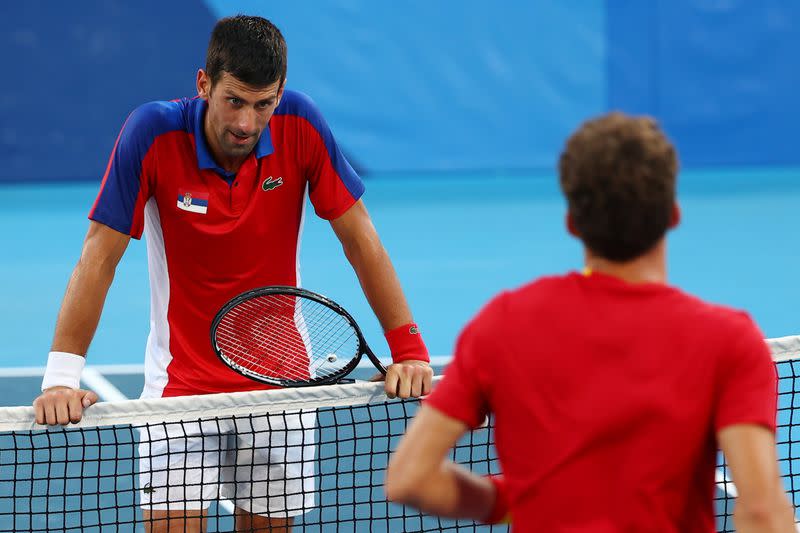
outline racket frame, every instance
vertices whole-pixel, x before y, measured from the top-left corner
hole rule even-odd
[[[386,369],[368,345],[355,319],[341,306],[332,300],[319,294],[299,287],[275,285],[258,288],[246,291],[229,300],[218,312],[213,319],[210,331],[212,348],[219,359],[228,367],[240,374],[255,381],[281,387],[299,387],[324,385],[346,381],[353,381],[342,379],[357,367],[363,355],[367,356],[376,368],[385,376]],[[358,343],[358,349],[356,355],[344,366],[338,371],[323,378],[313,378],[307,381],[290,380],[266,377],[232,361],[224,355],[223,351],[218,345],[216,336],[217,328],[229,311],[243,302],[259,297],[272,295],[286,295],[311,300],[327,307],[346,319],[356,334]]]

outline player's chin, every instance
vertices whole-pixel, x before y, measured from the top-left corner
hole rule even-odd
[[[226,154],[231,157],[236,157],[248,155],[252,151],[255,146],[255,143],[249,143],[245,145],[228,145],[225,150]]]
[[[255,147],[258,139],[257,137],[254,137],[245,143],[231,142],[225,143],[224,150],[226,153],[226,155],[235,157],[249,154]]]

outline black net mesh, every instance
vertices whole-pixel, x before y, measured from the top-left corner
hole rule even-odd
[[[506,529],[431,518],[387,501],[382,487],[389,456],[418,406],[419,401],[383,401],[368,403],[357,398],[349,405],[311,407],[303,403],[305,409],[265,413],[250,405],[245,413],[214,417],[214,399],[227,400],[227,394],[204,398],[203,417],[172,422],[153,422],[90,427],[19,430],[0,433],[0,531],[144,531],[143,510],[153,512],[152,518],[164,524],[167,519],[159,515],[168,510],[171,520],[181,519],[207,507],[207,531],[234,531],[233,506],[276,519],[292,518],[296,531],[498,531]],[[453,458],[479,473],[499,472],[489,427],[467,434],[453,451]],[[382,384],[340,385],[343,391],[355,386],[380,391]],[[315,390],[290,391],[300,397],[307,392],[312,404]]]
[[[234,529],[233,506],[277,519],[291,518],[297,531],[485,531],[506,529],[431,518],[387,501],[382,486],[388,459],[418,406],[419,401],[387,401],[380,393],[382,384],[360,383],[303,390],[289,390],[161,400],[146,400],[93,406],[80,427],[44,429],[33,426],[31,408],[0,409],[0,474],[0,531],[144,531],[143,509],[152,511],[154,519],[163,521],[159,513],[168,510],[171,517],[193,516],[207,507],[207,531],[230,531]],[[779,360],[778,455],[786,489],[795,505],[800,504],[800,452],[797,445],[800,430],[794,422],[800,399],[796,395],[800,359]],[[454,450],[453,459],[480,473],[499,473],[490,424],[465,436]],[[721,457],[715,503],[718,531],[734,531],[732,516],[736,491]],[[151,414],[150,407],[163,405],[181,415],[169,414],[158,421],[165,408]],[[104,414],[94,426],[92,412]]]

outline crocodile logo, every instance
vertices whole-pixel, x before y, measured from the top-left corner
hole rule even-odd
[[[282,185],[283,185],[283,178],[279,177],[275,180],[271,175],[269,178],[265,179],[262,185],[262,189],[265,191],[269,191],[274,189]]]

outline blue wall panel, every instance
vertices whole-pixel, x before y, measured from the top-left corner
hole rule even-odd
[[[334,132],[361,167],[376,171],[424,170],[472,170],[552,167],[567,133],[586,116],[602,111],[606,101],[605,89],[604,6],[599,0],[529,2],[511,1],[495,5],[475,0],[410,0],[400,3],[365,0],[336,0],[309,5],[240,0],[208,1],[216,14],[223,17],[243,11],[268,17],[282,29],[289,46],[289,87],[310,93],[333,126]]]
[[[745,0],[663,0],[644,2],[633,0],[608,0],[609,107],[657,115],[678,146],[684,165],[771,165],[800,164],[800,153],[792,130],[800,118],[797,90],[800,85],[800,71],[797,67],[797,56],[800,51],[800,4],[794,0],[767,0],[756,2]]]
[[[79,2],[60,2],[37,0],[20,2],[0,2],[0,63],[5,74],[0,85],[0,181],[71,179],[99,179],[104,171],[111,148],[125,117],[137,105],[154,99],[169,99],[195,94],[194,81],[197,68],[203,66],[208,37],[215,20],[201,0],[183,0],[179,2],[148,0],[83,0]]]
[[[797,58],[800,50],[800,3],[794,0],[692,2],[684,1],[660,2],[660,37],[663,51],[660,59],[662,92],[660,113],[664,116],[665,125],[675,136],[687,164],[787,164],[800,162],[795,131],[800,115],[797,93],[800,83],[800,71]]]
[[[656,4],[650,1],[632,0],[608,0],[608,7],[606,31],[608,57],[607,72],[608,109],[621,109],[633,113],[657,114],[659,94],[656,45],[658,40],[653,37],[657,31]]]
[[[7,75],[0,86],[0,181],[99,178],[121,123],[132,108],[146,101],[193,95],[195,70],[203,65],[209,31],[218,17],[245,11],[274,19],[286,35],[290,50],[289,87],[306,92],[317,101],[356,167],[369,171],[475,171],[517,169],[552,169],[566,135],[582,120],[610,108],[656,115],[680,148],[683,165],[800,165],[800,152],[794,148],[793,127],[800,117],[796,94],[800,79],[796,57],[800,50],[800,3],[793,0],[634,0],[510,1],[492,5],[474,0],[408,1],[401,4],[363,0],[335,0],[307,3],[267,3],[260,0],[92,1],[69,3],[33,0],[25,2],[0,2],[0,60]]]

